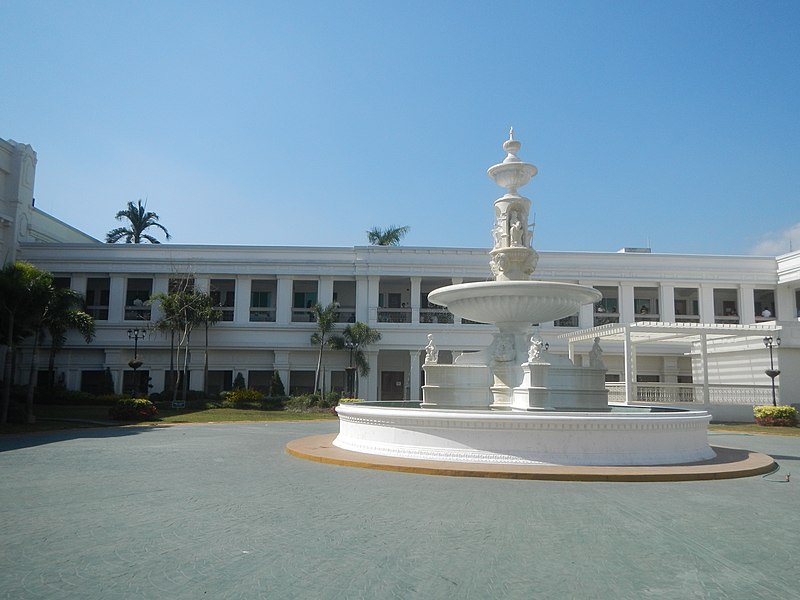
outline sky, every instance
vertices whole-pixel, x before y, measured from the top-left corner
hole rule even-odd
[[[492,2],[435,0],[159,2],[0,0],[4,23],[0,56],[0,137],[31,145],[38,154],[35,189],[36,207],[99,239],[119,224],[113,216],[130,201],[144,200],[179,244],[364,246],[371,227],[410,226],[403,246],[489,247],[494,201],[505,192],[486,176],[487,168],[505,158],[501,146],[513,125],[522,159],[537,166],[539,174],[520,192],[532,200],[536,226],[533,246],[540,251],[608,251],[648,245],[655,252],[690,254],[779,254],[800,249],[800,3],[794,1],[516,1]]]

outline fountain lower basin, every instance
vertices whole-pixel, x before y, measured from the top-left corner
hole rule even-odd
[[[356,403],[337,406],[341,430],[332,444],[342,449],[368,454],[413,459],[465,463],[604,466],[634,466],[684,464],[711,459],[716,455],[707,442],[707,426],[711,418],[706,411],[612,405],[604,411],[540,411],[533,413],[510,411],[431,409],[418,409],[418,403],[398,403],[389,407],[384,403]]]

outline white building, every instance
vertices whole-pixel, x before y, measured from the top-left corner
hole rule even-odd
[[[445,310],[427,303],[427,292],[447,284],[491,279],[488,249],[373,247],[339,248],[102,244],[32,207],[35,155],[30,147],[0,140],[0,207],[2,251],[6,261],[20,258],[52,272],[60,283],[83,293],[97,326],[97,337],[89,346],[77,335],[70,337],[57,362],[57,372],[69,388],[91,390],[98,388],[108,368],[118,391],[131,388],[133,373],[127,364],[135,349],[127,333],[132,327],[149,330],[139,344],[140,372],[151,379],[152,391],[162,391],[170,366],[170,339],[148,328],[158,314],[141,302],[156,292],[168,292],[170,279],[191,277],[196,288],[211,291],[219,300],[225,319],[210,329],[210,388],[228,389],[239,372],[251,387],[264,388],[276,369],[289,393],[311,392],[318,350],[309,342],[314,329],[307,310],[310,303],[340,303],[339,323],[362,321],[379,330],[383,339],[368,350],[371,374],[360,382],[360,395],[371,400],[419,400],[426,336],[431,332],[440,350],[439,361],[448,362],[454,353],[476,350],[491,342],[491,325],[461,322]],[[673,255],[630,249],[616,253],[541,252],[534,278],[591,285],[603,293],[603,301],[559,322],[540,323],[540,333],[553,352],[569,352],[567,334],[572,334],[574,361],[586,361],[594,335],[601,335],[610,386],[617,382],[642,400],[709,400],[708,387],[715,388],[711,403],[735,405],[743,410],[711,410],[728,418],[748,418],[751,404],[771,403],[768,351],[761,340],[766,334],[782,338],[776,353],[781,404],[800,403],[800,251],[780,257]],[[344,389],[348,352],[327,350],[324,361],[326,388]],[[198,331],[192,341],[190,387],[203,388],[203,335]],[[689,337],[644,335],[647,323],[683,323]],[[577,332],[600,325],[607,326],[582,336]],[[631,330],[614,328],[614,324],[638,324]],[[709,337],[696,335],[702,323]],[[24,352],[18,367],[27,369]],[[705,384],[706,397],[697,390]]]

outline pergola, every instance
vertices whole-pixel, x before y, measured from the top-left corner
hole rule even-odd
[[[768,336],[774,336],[782,328],[774,321],[766,323],[746,325],[724,324],[649,322],[638,322],[627,324],[606,324],[578,331],[562,334],[558,337],[568,341],[569,358],[574,361],[575,344],[582,342],[593,342],[597,337],[601,341],[615,341],[623,343],[624,354],[625,400],[627,404],[635,399],[636,367],[636,349],[638,345],[652,343],[698,346],[703,376],[702,379],[703,403],[709,403],[708,358],[708,345],[717,341],[748,338],[761,340]]]

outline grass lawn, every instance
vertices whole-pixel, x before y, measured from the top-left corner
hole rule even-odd
[[[161,425],[195,423],[265,421],[335,420],[337,417],[329,412],[310,412],[306,413],[283,411],[267,411],[224,408],[182,410],[160,409],[158,420],[138,422],[134,425]],[[122,425],[133,425],[128,422],[116,422],[108,418],[108,406],[68,406],[40,405],[35,407],[36,423],[30,425],[13,423],[0,427],[0,433],[25,433],[63,429]]]
[[[326,411],[305,413],[282,411],[269,411],[223,408],[185,409],[187,410],[160,409],[158,420],[135,423],[141,425],[161,425],[199,423],[291,421],[316,420],[336,420],[337,416]],[[131,423],[115,422],[108,419],[108,406],[70,406],[40,405],[34,409],[38,421],[32,425],[20,424],[8,424],[0,427],[0,433],[23,433],[74,428],[122,425],[131,425]],[[800,427],[765,427],[754,424],[732,423],[714,423],[709,426],[709,431],[726,433],[763,434],[800,437]]]

